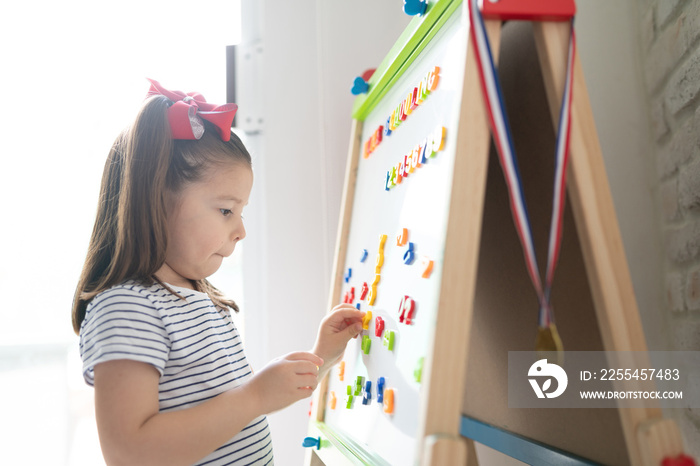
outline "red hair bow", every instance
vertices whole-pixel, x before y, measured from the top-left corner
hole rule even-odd
[[[238,107],[236,103],[229,103],[219,106],[208,103],[201,94],[194,92],[186,94],[181,91],[170,91],[164,88],[156,80],[148,79],[151,84],[147,97],[155,95],[162,95],[175,102],[168,110],[168,119],[174,139],[198,140],[202,137],[204,130],[202,119],[206,120],[215,125],[217,132],[223,141],[230,141],[231,125]]]

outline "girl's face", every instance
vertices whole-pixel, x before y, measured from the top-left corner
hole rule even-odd
[[[168,214],[168,241],[165,263],[156,274],[160,280],[175,286],[192,288],[191,280],[198,280],[206,278],[218,270],[224,257],[231,255],[238,241],[242,240],[246,234],[241,213],[244,207],[248,203],[253,181],[252,169],[242,163],[230,162],[209,169],[201,180],[186,186],[180,193],[174,194],[170,193],[166,199]]]

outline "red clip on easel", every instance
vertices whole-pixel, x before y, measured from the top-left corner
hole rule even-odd
[[[483,0],[483,5],[481,9],[482,14],[485,19],[512,20],[539,21],[568,21],[574,17],[576,10],[574,0]]]

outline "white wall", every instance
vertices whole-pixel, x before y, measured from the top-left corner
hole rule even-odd
[[[642,322],[650,349],[669,350],[669,341],[666,322],[661,311],[664,306],[661,232],[659,226],[659,200],[647,97],[644,86],[638,25],[637,6],[634,0],[578,0],[577,5],[576,29],[578,50],[582,64],[604,160]]]
[[[243,46],[261,41],[262,63],[255,77],[258,88],[249,90],[255,101],[246,103],[264,118],[259,133],[246,139],[254,157],[255,185],[247,215],[248,237],[244,243],[245,279],[246,349],[255,368],[283,353],[312,347],[318,322],[325,314],[348,143],[353,96],[348,92],[353,78],[368,68],[376,68],[410,19],[401,12],[401,0],[315,1],[243,0]],[[576,26],[579,48],[640,312],[651,348],[666,349],[665,325],[658,312],[662,300],[660,244],[650,148],[648,114],[642,86],[634,0],[579,0]],[[306,431],[308,404],[307,400],[271,417],[277,465],[301,465],[303,454],[300,445]],[[244,102],[246,89],[239,89],[239,103]]]

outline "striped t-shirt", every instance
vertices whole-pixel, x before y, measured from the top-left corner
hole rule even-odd
[[[172,287],[184,300],[174,295],[158,283],[148,286],[129,281],[98,294],[89,304],[80,331],[80,346],[85,382],[94,386],[94,365],[110,360],[127,359],[151,364],[160,372],[159,391],[160,413],[191,407],[242,384],[253,376],[244,353],[240,336],[231,318],[229,310],[220,311],[205,293],[177,287]],[[273,464],[271,437],[266,416],[261,416],[253,421],[231,440],[196,464],[201,465],[264,465]]]

